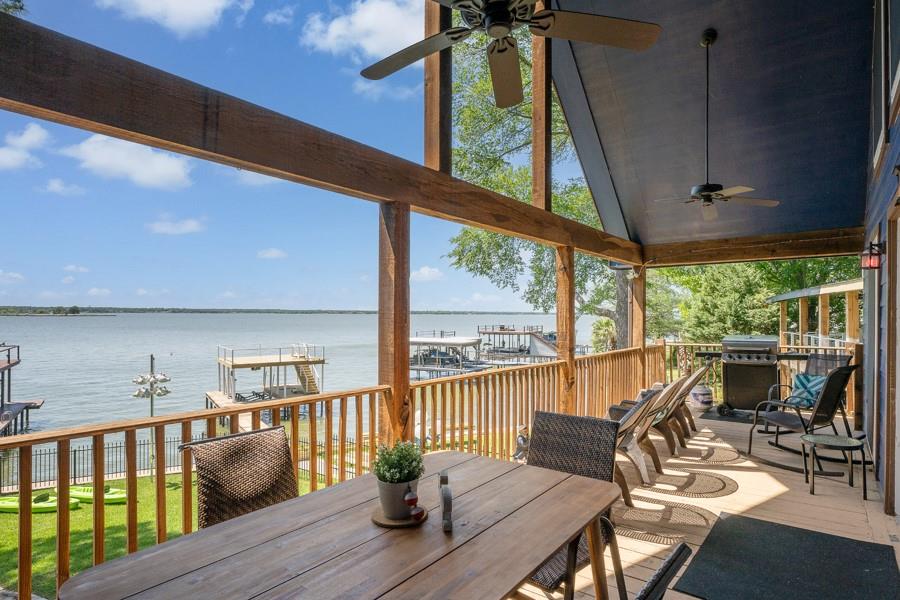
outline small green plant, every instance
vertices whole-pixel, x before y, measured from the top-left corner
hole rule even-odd
[[[403,483],[418,479],[424,473],[424,467],[422,453],[419,447],[412,442],[399,442],[391,448],[384,446],[379,447],[374,465],[374,472],[378,480],[388,483]]]

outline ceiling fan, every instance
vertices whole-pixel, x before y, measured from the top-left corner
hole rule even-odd
[[[715,202],[726,202],[751,206],[768,207],[776,207],[781,203],[777,200],[754,198],[742,195],[754,191],[754,188],[745,186],[733,186],[725,189],[721,184],[709,182],[709,58],[710,47],[715,43],[717,37],[717,31],[711,28],[705,30],[702,35],[700,44],[706,51],[706,182],[692,187],[689,198],[678,198],[669,200],[676,201],[681,201],[687,204],[700,202],[701,212],[704,221],[712,221],[718,218],[718,211]]]
[[[503,108],[513,107],[523,101],[523,94],[516,39],[510,35],[515,30],[527,25],[533,35],[606,45],[638,51],[647,49],[654,44],[661,30],[660,26],[656,24],[597,15],[557,10],[534,11],[536,0],[433,0],[460,13],[464,27],[450,28],[410,46],[364,69],[360,75],[373,80],[381,79],[431,54],[448,48],[466,39],[475,31],[483,31],[492,39],[487,50],[496,106]]]

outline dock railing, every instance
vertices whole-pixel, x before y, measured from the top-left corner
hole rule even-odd
[[[151,439],[157,448],[174,441],[189,441],[199,433],[207,438],[238,431],[238,415],[250,413],[251,429],[260,429],[264,421],[285,427],[290,443],[292,463],[305,489],[313,491],[368,472],[376,450],[381,404],[392,406],[390,386],[374,386],[353,390],[305,396],[38,433],[0,440],[0,452],[15,456],[20,506],[31,504],[34,461],[39,450],[53,444],[56,457],[71,455],[74,441],[89,440],[91,466],[84,482],[93,485],[93,503],[89,506],[91,529],[79,528],[73,538],[69,510],[56,511],[55,536],[46,537],[46,522],[37,530],[39,538],[35,547],[34,517],[28,509],[18,513],[18,596],[29,598],[32,590],[32,548],[46,549],[48,544],[55,544],[55,573],[41,571],[44,581],[55,579],[57,589],[75,571],[104,562],[109,557],[135,552],[140,545],[164,542],[169,535],[189,534],[194,528],[196,504],[192,486],[194,475],[188,450],[183,452],[177,469],[169,452],[154,452],[150,472],[170,475],[142,481],[143,515],[152,506],[152,539],[147,539],[147,523],[138,522],[139,437]],[[509,460],[516,449],[516,434],[520,427],[530,427],[535,410],[560,411],[562,360],[473,373],[412,383],[410,393],[410,418],[414,420],[413,440],[425,450],[455,449]],[[603,417],[609,405],[634,396],[642,386],[663,376],[664,346],[649,346],[645,353],[635,348],[576,358],[572,413]],[[103,505],[108,436],[124,437],[124,476],[120,479],[127,494],[124,531],[106,525],[108,510],[123,510]],[[56,484],[59,506],[68,506],[73,464],[56,460]],[[73,566],[73,548],[81,549]]]

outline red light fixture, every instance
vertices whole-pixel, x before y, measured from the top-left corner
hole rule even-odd
[[[867,249],[860,255],[861,261],[861,268],[865,270],[880,269],[883,262],[884,252],[885,247],[884,243],[870,243]]]

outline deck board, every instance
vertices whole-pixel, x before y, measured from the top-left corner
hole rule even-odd
[[[681,457],[670,457],[662,438],[652,438],[663,462],[664,474],[674,476],[686,468],[714,476],[729,478],[737,487],[730,493],[716,497],[692,497],[660,492],[665,488],[650,464],[650,472],[655,484],[646,487],[641,485],[635,469],[627,460],[619,459],[634,497],[635,509],[628,508],[620,500],[613,508],[629,597],[633,597],[678,541],[686,541],[696,552],[721,513],[726,512],[855,539],[892,545],[900,565],[900,543],[891,541],[891,535],[900,537],[900,528],[894,518],[883,514],[882,500],[871,470],[868,474],[868,501],[862,501],[861,470],[856,466],[854,489],[848,486],[846,478],[816,477],[816,495],[810,496],[802,475],[760,463],[742,456],[733,462],[712,464],[702,462],[697,458],[710,449],[745,450],[749,424],[695,419],[699,430],[688,442],[688,449],[681,448]],[[800,465],[800,457],[769,447],[766,435],[754,438],[754,454],[760,457]],[[590,568],[579,571],[576,581],[576,598],[583,600],[594,598]],[[547,595],[535,588],[524,587],[516,597],[546,600]],[[606,565],[611,596],[618,595],[608,551]],[[665,597],[672,600],[688,600],[692,597],[671,590]],[[800,448],[797,435],[783,438],[787,445]],[[834,470],[846,470],[846,465],[834,464]]]

